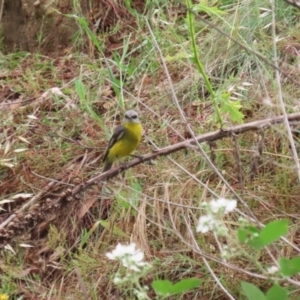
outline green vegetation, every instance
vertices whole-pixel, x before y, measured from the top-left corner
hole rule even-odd
[[[120,122],[126,110],[133,109],[138,112],[144,128],[144,136],[136,154],[145,155],[212,131],[225,131],[241,124],[299,112],[300,87],[300,10],[279,0],[272,6],[268,0],[234,1],[230,0],[202,1],[139,1],[129,1],[108,1],[112,6],[94,28],[89,15],[84,15],[77,0],[70,12],[52,11],[63,19],[75,21],[79,29],[72,38],[72,46],[48,54],[43,44],[47,37],[41,28],[37,37],[38,47],[35,53],[20,52],[1,54],[0,95],[0,299],[196,299],[299,299],[300,250],[298,245],[300,197],[298,123],[300,116],[290,123],[282,122],[205,143],[194,143],[179,151],[160,155],[153,161],[141,162],[134,166],[104,181],[98,181],[85,185],[102,171],[102,156],[112,131]]]

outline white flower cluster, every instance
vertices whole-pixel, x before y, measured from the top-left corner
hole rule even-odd
[[[136,285],[138,287],[133,290],[138,299],[148,299],[147,292],[149,287],[145,286],[140,286],[139,282],[139,278],[143,276],[151,269],[151,265],[148,263],[143,261],[144,257],[144,253],[141,250],[137,249],[135,243],[131,243],[130,245],[123,245],[118,243],[115,249],[111,252],[106,253],[106,256],[110,259],[119,261],[127,270],[126,274],[121,275],[119,272],[117,272],[114,279],[114,283],[118,285],[130,282]]]
[[[117,260],[121,262],[123,266],[132,271],[136,272],[140,272],[143,268],[151,266],[147,262],[143,262],[144,257],[144,253],[136,248],[135,242],[129,245],[121,245],[119,242],[116,247],[113,251],[106,254],[109,259],[113,260]]]
[[[274,274],[278,272],[279,270],[280,269],[276,266],[271,266],[267,268],[267,273],[272,274]]]
[[[207,214],[200,217],[198,223],[197,228],[197,232],[205,233],[211,230],[216,234],[220,236],[223,236],[227,234],[227,228],[224,224],[222,220],[223,216],[231,212],[236,208],[237,202],[236,200],[230,200],[222,198],[210,201],[209,203],[205,202],[200,206],[206,210]]]

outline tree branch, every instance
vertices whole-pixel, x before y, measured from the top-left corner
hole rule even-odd
[[[113,168],[105,173],[101,173],[92,178],[83,184],[83,186],[78,186],[72,190],[72,195],[74,195],[80,191],[95,183],[95,182],[102,181],[115,176],[125,170],[133,167],[141,163],[152,160],[156,159],[157,157],[167,155],[179,151],[183,149],[192,147],[196,144],[194,139],[192,138],[187,140],[162,148],[152,153],[147,154],[140,158],[136,158],[122,166],[118,166]],[[233,135],[237,135],[249,131],[259,130],[271,127],[272,125],[279,124],[284,122],[284,116],[278,116],[280,117],[269,118],[261,120],[255,121],[232,127],[230,129],[222,130],[215,131],[200,135],[196,137],[197,142],[200,143],[218,140]],[[287,114],[288,122],[300,120],[300,113],[295,113],[293,114]]]
[[[197,136],[196,139],[190,139],[159,149],[140,158],[136,158],[124,165],[115,167],[104,173],[100,173],[87,181],[78,185],[74,188],[68,187],[51,203],[58,205],[65,200],[72,201],[79,192],[83,191],[92,185],[110,178],[114,177],[125,170],[133,167],[144,162],[158,158],[156,157],[167,155],[191,147],[195,147],[196,141],[199,143],[214,141],[233,135],[237,135],[249,131],[260,130],[271,127],[272,125],[284,123],[284,116],[280,116],[273,118],[269,118],[262,120],[255,121],[241,125],[231,127],[230,129],[216,131]],[[37,202],[50,191],[54,184],[54,181],[48,185],[49,187],[33,197],[29,204],[27,203],[21,208],[0,224],[0,233],[18,214],[22,215],[24,211]],[[300,112],[287,115],[289,122],[296,121],[300,121]]]

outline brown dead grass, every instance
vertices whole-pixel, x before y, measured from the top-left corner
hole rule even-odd
[[[101,169],[100,157],[107,140],[103,131],[87,114],[83,114],[72,94],[70,107],[50,96],[43,100],[35,94],[36,98],[24,103],[18,98],[6,96],[1,111],[12,118],[0,132],[5,138],[5,146],[10,144],[4,156],[6,146],[2,150],[3,157],[15,159],[15,167],[2,169],[1,195],[7,198],[22,192],[41,193],[35,204],[19,214],[12,224],[1,231],[2,246],[9,244],[20,252],[19,244],[25,243],[34,247],[23,250],[21,272],[18,276],[12,271],[11,278],[19,278],[18,291],[25,294],[23,285],[27,282],[30,286],[30,294],[26,297],[31,300],[42,290],[32,281],[26,282],[34,274],[40,276],[45,297],[49,295],[50,288],[54,299],[64,299],[66,293],[77,299],[83,299],[78,287],[78,277],[74,272],[65,270],[67,261],[72,260],[80,269],[80,273],[84,281],[93,282],[92,290],[103,299],[121,296],[111,283],[108,275],[114,270],[109,268],[104,253],[117,242],[129,240],[114,233],[114,227],[126,233],[146,254],[149,259],[156,257],[163,261],[163,268],[152,275],[176,281],[182,279],[182,271],[190,269],[187,276],[206,277],[206,272],[197,269],[197,262],[200,258],[182,243],[182,238],[191,242],[186,227],[183,222],[182,216],[188,217],[195,226],[198,215],[197,211],[185,207],[194,207],[198,201],[204,201],[210,196],[197,188],[198,184],[179,170],[165,158],[160,158],[156,165],[139,165],[124,178],[119,177],[108,184],[112,191],[101,205],[99,201],[101,185],[93,187],[73,198],[63,197],[62,201],[56,202],[57,196],[67,192],[69,185],[76,185],[86,180]],[[244,199],[249,202],[254,212],[263,223],[273,218],[285,217],[281,209],[285,208],[292,213],[299,208],[297,197],[299,190],[293,183],[297,179],[290,177],[283,192],[278,191],[279,183],[270,188],[281,167],[269,162],[266,155],[259,170],[260,175],[251,181],[246,174],[246,192]],[[176,153],[171,157],[179,162],[204,182],[208,182],[217,191],[223,188],[209,169],[203,169],[203,162],[197,153],[190,150],[188,154]],[[229,150],[220,150],[217,144],[216,161],[221,169],[225,170],[229,181],[237,191],[240,187],[233,157],[229,154],[232,150],[232,143],[229,141],[217,143]],[[177,134],[158,125],[158,118],[152,117],[145,121],[146,135],[161,145],[175,143],[181,139]],[[140,204],[136,208],[136,213],[121,206],[116,201],[120,192],[125,199],[129,200],[136,196],[132,188],[137,181],[142,187],[142,194],[138,196]],[[83,249],[78,249],[83,229],[90,231],[99,218],[108,220],[108,228],[99,226]],[[19,210],[27,200],[20,197],[13,202],[3,206],[1,217],[3,221],[13,213]],[[184,125],[177,121],[176,110],[170,106],[162,115],[172,121],[181,134],[185,133]],[[214,239],[208,236],[200,238],[202,250],[208,253],[214,253],[218,247]],[[31,95],[25,91],[26,81],[23,77],[6,80],[6,86],[12,87],[20,82],[24,87],[20,94],[24,100]],[[199,125],[197,108],[189,107],[190,121],[196,130]],[[265,148],[275,157],[273,140],[265,142]],[[59,82],[65,73],[58,67],[54,67],[53,71]],[[243,165],[250,167],[249,152],[242,152]],[[145,141],[139,149],[139,153],[148,153],[149,147]],[[27,151],[18,154],[12,151],[24,146],[28,147]],[[68,72],[76,74],[76,61],[69,64],[75,66]],[[28,114],[34,114],[38,120],[28,120]],[[234,263],[241,268],[245,267],[243,260]],[[244,277],[235,275],[235,283],[239,283]],[[286,167],[288,159],[281,163],[286,171],[290,173]],[[39,79],[48,86],[48,77]],[[262,208],[260,199],[268,199]],[[254,201],[259,187],[258,204]],[[183,254],[178,258],[173,254],[178,251]],[[225,269],[220,269],[219,276],[224,276]],[[24,144],[19,138],[20,136],[30,143]],[[206,283],[202,290],[209,289],[210,284]],[[31,62],[27,60],[23,62],[28,66]],[[295,235],[290,238],[295,241],[298,237]],[[191,261],[184,263],[185,261],[189,256]],[[7,93],[5,86],[2,93]],[[153,105],[153,97],[149,103]],[[171,203],[181,205],[175,207]],[[70,290],[78,291],[70,294]],[[196,296],[191,294],[191,300]],[[53,229],[57,236],[53,235]]]
[[[69,197],[68,189],[85,181],[101,170],[101,156],[107,141],[107,132],[81,107],[72,81],[79,77],[80,66],[84,65],[85,83],[93,100],[93,108],[109,129],[119,122],[121,113],[116,106],[116,98],[111,85],[105,78],[100,78],[92,67],[96,62],[92,59],[67,55],[54,58],[31,55],[21,58],[18,63],[12,60],[14,67],[8,68],[0,77],[0,117],[5,123],[0,129],[2,143],[0,151],[1,158],[10,159],[14,167],[0,166],[0,190],[1,200],[24,192],[39,195],[33,205],[21,211],[28,199],[22,195],[3,206],[0,215],[1,223],[18,211],[14,221],[0,231],[1,247],[9,245],[20,254],[16,257],[10,254],[3,256],[0,267],[3,274],[7,273],[13,283],[15,294],[23,294],[26,299],[84,299],[80,285],[82,280],[89,294],[99,299],[122,299],[131,296],[130,287],[122,293],[112,284],[112,278],[118,267],[106,258],[105,253],[117,243],[133,241],[145,252],[147,259],[153,261],[154,269],[143,281],[149,285],[156,277],[175,281],[188,277],[202,278],[204,282],[199,291],[185,294],[185,299],[224,299],[221,290],[212,291],[214,284],[201,262],[201,257],[192,249],[193,240],[188,227],[195,226],[200,213],[196,208],[200,202],[211,199],[212,195],[165,157],[160,158],[154,165],[140,165],[107,183],[108,192],[101,202],[102,184],[95,185],[73,197]],[[253,151],[257,144],[257,135],[246,134],[238,138],[241,153],[240,160],[244,170],[245,188],[239,181],[240,175],[233,155],[235,143],[229,139],[217,142],[214,154],[216,164],[236,191],[244,194],[244,199],[261,222],[288,217],[294,223],[288,237],[297,246],[299,242],[298,226],[299,192],[285,135],[271,130],[265,132],[264,153],[255,176],[251,179],[249,173]],[[131,87],[130,93],[135,94],[138,86],[138,95],[142,102],[159,114],[155,115],[138,103],[145,129],[145,138],[139,149],[139,154],[152,151],[149,138],[159,147],[180,141],[180,135],[189,138],[185,125],[181,120],[168,92],[169,88],[162,70],[158,65],[154,76],[146,71]],[[208,102],[207,91],[201,87],[202,80],[190,67],[175,61],[169,67],[175,90],[181,97],[181,105],[195,133],[209,131],[215,126],[210,120],[212,109]],[[206,164],[197,151],[180,152],[170,156],[178,162],[214,191],[229,198],[233,197]],[[241,280],[252,280],[247,275],[230,270],[213,261],[211,266],[224,283],[236,288],[233,292],[240,296],[239,284]],[[212,255],[218,255],[218,244],[212,235],[196,236],[201,250]],[[249,93],[256,100],[248,110],[246,122],[266,115],[254,87]],[[67,98],[49,94],[42,98],[43,93],[54,86],[59,86]],[[234,264],[242,269],[250,268],[246,256],[234,260]],[[282,250],[288,258],[296,254],[293,249],[282,245]],[[233,235],[237,220],[236,216],[227,221]],[[269,256],[263,252],[259,258],[266,266],[271,262]],[[265,290],[270,286],[254,279],[253,283]],[[82,235],[84,231],[93,233],[84,244]],[[165,120],[177,129],[176,133],[164,124]],[[233,239],[229,237],[223,243],[231,245]],[[26,151],[18,153],[13,151],[25,147]],[[22,242],[33,247],[21,247]],[[126,105],[131,106],[132,100],[127,100]],[[30,119],[27,115],[33,115],[38,119]],[[191,85],[197,93],[190,92]],[[289,62],[288,52],[284,59]],[[200,105],[198,99],[196,95],[203,100]],[[127,206],[123,202],[134,202]]]

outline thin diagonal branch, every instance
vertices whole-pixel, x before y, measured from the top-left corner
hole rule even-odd
[[[273,125],[284,123],[284,116],[278,116],[280,117],[269,118],[251,122],[240,125],[234,126],[229,129],[216,131],[197,136],[193,138],[159,149],[152,153],[147,154],[143,157],[134,159],[124,165],[115,167],[104,173],[100,173],[87,181],[78,185],[72,189],[69,188],[67,191],[62,193],[54,202],[58,203],[67,197],[67,198],[76,196],[80,192],[85,190],[92,185],[116,176],[125,170],[131,168],[144,162],[153,160],[160,156],[164,156],[185,149],[195,147],[195,138],[197,143],[201,143],[211,141],[215,141],[233,135],[241,134],[250,131],[260,130],[269,128]],[[22,212],[37,202],[37,200],[41,198],[43,193],[46,194],[50,188],[50,183],[49,187],[35,196],[14,214],[0,224],[0,229],[5,228],[16,216],[20,212]],[[286,115],[289,122],[296,121],[300,121],[300,112]]]
[[[114,177],[125,170],[131,168],[144,162],[153,160],[160,156],[164,156],[187,148],[193,148],[195,145],[195,140],[200,143],[219,140],[223,138],[244,133],[248,131],[252,131],[264,129],[269,128],[273,125],[283,123],[285,118],[284,116],[278,116],[280,117],[268,118],[251,122],[231,127],[230,129],[215,131],[200,135],[190,139],[159,149],[152,153],[147,154],[142,157],[134,159],[122,166],[115,167],[107,172],[98,174],[83,184],[77,187],[72,190],[72,195],[74,195],[99,181],[102,181]],[[292,114],[289,114],[286,116],[289,122],[296,121],[300,121],[300,112]]]

